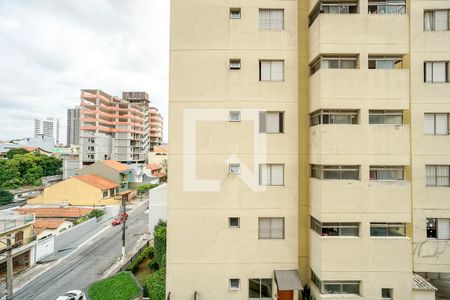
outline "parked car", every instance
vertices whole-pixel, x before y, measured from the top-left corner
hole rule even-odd
[[[118,217],[114,217],[113,221],[112,219],[112,224],[113,226],[120,225],[122,220],[122,219]]]
[[[80,300],[84,299],[84,294],[82,291],[78,290],[72,290],[67,292],[63,295],[58,297],[56,300]]]
[[[125,212],[121,212],[118,217],[121,217],[119,218],[127,220],[128,218],[128,214]]]

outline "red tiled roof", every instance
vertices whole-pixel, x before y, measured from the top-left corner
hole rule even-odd
[[[102,190],[105,190],[118,187],[118,184],[107,179],[103,177],[93,174],[84,174],[86,175],[81,175],[75,176],[73,177],[83,182]]]
[[[154,170],[159,170],[163,167],[156,163],[149,163],[147,166],[147,168],[153,171]]]
[[[56,229],[66,221],[66,219],[62,218],[36,218],[34,225],[36,233],[37,235],[46,229]]]
[[[100,162],[118,171],[123,171],[130,170],[130,167],[126,165],[113,160],[101,160]]]
[[[32,152],[37,150],[48,153],[52,153],[50,152],[45,150],[38,147],[24,147],[20,148],[23,149],[29,152]]]
[[[82,208],[74,207],[62,208],[56,207],[54,208],[19,208],[18,210],[22,215],[26,214],[30,214],[34,213],[36,218],[79,218],[85,216],[93,210],[92,208]]]

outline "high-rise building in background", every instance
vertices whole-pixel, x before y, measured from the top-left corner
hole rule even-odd
[[[449,1],[325,1],[224,1],[199,1],[171,0],[170,137],[171,186],[169,190],[168,215],[167,290],[173,300],[194,298],[217,299],[296,299],[302,286],[308,283],[316,300],[349,298],[354,299],[434,299],[435,289],[426,280],[435,284],[442,299],[449,297],[450,255],[445,249],[450,239],[450,185],[450,143],[449,136],[450,92],[450,48]]]
[[[59,119],[54,120],[56,119],[55,118],[49,117],[50,118],[42,119],[35,119],[34,122],[34,137],[42,136],[47,137],[55,138],[56,145],[57,144],[59,144]]]
[[[68,109],[67,112],[67,146],[74,145],[79,145],[80,141],[79,142],[80,136],[80,108],[78,105],[77,107]]]
[[[149,129],[150,147],[150,151],[153,151],[155,146],[158,146],[162,144],[163,140],[163,119],[162,115],[158,110],[156,107],[150,107],[149,110]]]
[[[86,165],[91,164],[98,160],[114,160],[125,163],[141,163],[145,162],[146,156],[146,145],[141,142],[145,140],[147,122],[145,118],[145,110],[141,105],[133,103],[116,96],[112,96],[100,90],[90,89],[81,90],[80,131],[80,159],[82,165]]]
[[[149,144],[149,134],[150,124],[147,120],[149,115],[149,105],[150,101],[149,98],[148,93],[144,92],[122,92],[122,98],[127,101],[138,105],[142,108],[144,113],[145,125],[142,137],[140,142],[142,147],[143,153],[148,153],[150,145]]]

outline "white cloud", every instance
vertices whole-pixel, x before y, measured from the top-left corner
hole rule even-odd
[[[67,109],[79,103],[80,88],[97,88],[114,95],[120,96],[122,91],[136,90],[148,92],[153,105],[158,107],[167,122],[168,110],[168,67],[169,45],[169,0],[42,0],[38,1],[17,0],[0,2],[0,140],[33,136],[33,118],[60,117],[62,142],[65,142],[66,118]]]

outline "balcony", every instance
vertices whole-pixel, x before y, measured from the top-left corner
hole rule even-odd
[[[311,209],[314,216],[322,221],[329,221],[342,214],[359,215],[364,214],[367,216],[377,217],[383,213],[383,221],[396,222],[410,222],[411,216],[411,184],[407,181],[369,181],[369,172],[368,168],[361,168],[360,175],[361,180],[332,180],[310,179]]]
[[[367,15],[367,12],[362,12],[358,14],[320,14],[310,26],[310,47],[309,51],[310,61],[321,53],[336,53],[336,51],[347,53],[350,51],[355,51],[360,52],[370,44],[372,53],[408,53],[409,33],[408,15],[396,15],[379,14]],[[339,44],[339,49],[335,47]],[[358,41],[357,45],[354,41]]]
[[[311,111],[323,108],[344,108],[361,107],[363,101],[370,101],[372,108],[395,109],[401,108],[406,109],[409,107],[409,70],[405,69],[383,70],[355,69],[319,69],[310,78],[310,87]]]

